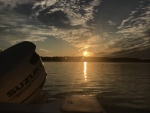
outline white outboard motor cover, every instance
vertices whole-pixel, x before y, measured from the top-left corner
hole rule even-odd
[[[37,96],[40,92],[45,82],[46,76],[47,74],[45,70],[41,60],[39,56],[35,51],[36,46],[33,43],[25,41],[25,42],[20,43],[13,46],[7,49],[0,53],[0,102],[22,103],[29,103],[33,101]]]

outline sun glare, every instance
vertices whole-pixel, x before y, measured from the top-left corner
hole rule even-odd
[[[84,56],[88,56],[88,52],[86,51],[84,51],[83,54]]]

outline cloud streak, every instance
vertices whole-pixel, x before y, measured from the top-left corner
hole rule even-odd
[[[124,44],[123,48],[127,50],[125,51],[135,51],[145,49],[150,47],[149,31],[150,27],[149,28],[150,24],[150,4],[149,4],[145,6],[145,4],[144,0],[141,4],[136,10],[132,11],[130,15],[127,19],[123,20],[121,24],[118,28],[117,34],[122,35],[123,38],[120,43]]]

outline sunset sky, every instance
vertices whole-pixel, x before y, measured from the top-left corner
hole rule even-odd
[[[4,50],[14,44],[24,41],[30,41],[37,45],[36,52],[42,56],[77,56],[82,55],[84,51],[88,52],[89,56],[126,57],[150,58],[150,0],[0,0],[0,49]]]

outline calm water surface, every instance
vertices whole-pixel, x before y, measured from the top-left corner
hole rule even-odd
[[[96,96],[106,111],[108,113],[150,113],[150,63],[103,63],[81,62],[44,62],[44,65],[48,74],[46,82],[44,88],[44,90],[50,92],[51,96],[54,101],[57,99],[63,98],[69,95],[77,94],[82,95],[87,95]]]

